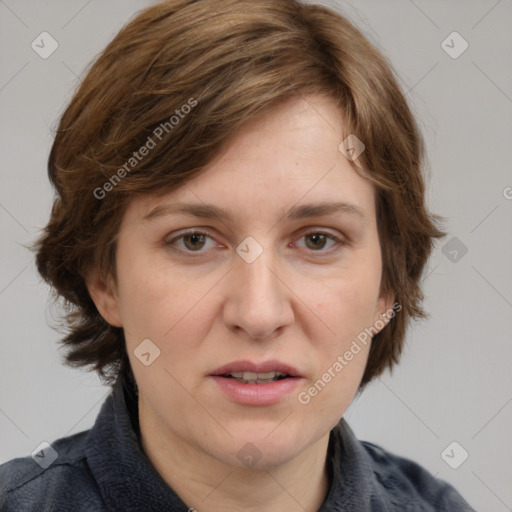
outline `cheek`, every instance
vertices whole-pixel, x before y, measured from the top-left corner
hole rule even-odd
[[[159,337],[173,325],[174,316],[179,315],[187,300],[187,288],[179,281],[183,280],[183,276],[171,274],[168,267],[161,262],[151,258],[149,253],[128,243],[118,246],[117,270],[118,280],[118,302],[120,313],[127,338],[144,338]]]
[[[356,392],[365,369],[371,342],[371,335],[365,330],[373,325],[379,293],[380,277],[380,266],[378,258],[360,258],[360,264],[348,266],[318,282],[310,282],[308,287],[301,287],[301,294],[309,293],[311,308],[318,318],[315,322],[310,322],[311,330],[308,334],[309,339],[314,341],[317,373],[313,381],[303,397],[306,401],[311,400],[311,410],[316,410],[319,415],[325,414],[331,415],[334,422],[338,413],[346,409]]]
[[[366,291],[358,287],[347,286],[338,286],[335,294],[330,295],[325,303],[321,304],[318,310],[320,316],[331,332],[328,336],[317,336],[316,351],[319,357],[318,364],[319,378],[326,382],[334,382],[328,386],[340,397],[352,392],[357,386],[364,371],[371,341],[371,337],[365,334],[365,329],[371,325],[374,310],[373,306],[374,302],[373,296]]]
[[[156,258],[137,249],[126,246],[122,254],[131,256],[118,259],[119,293],[119,307],[128,346],[133,348],[144,339],[148,338],[152,340],[161,348],[163,355],[171,350],[173,354],[195,349],[194,340],[199,339],[205,334],[214,310],[208,291],[215,292],[215,285],[219,279],[218,275],[209,274],[200,275],[192,270],[185,271],[172,265],[163,252]]]
[[[358,268],[353,267],[345,269],[324,279],[316,284],[310,282],[308,286],[300,286],[302,296],[306,298],[305,302],[312,305],[316,314],[324,322],[331,332],[331,340],[336,345],[343,343],[355,336],[366,327],[370,326],[374,320],[379,293],[380,279],[380,267],[373,262],[369,261],[367,265],[362,265]]]
[[[365,369],[371,343],[371,336],[364,330],[372,325],[378,293],[378,280],[365,274],[359,274],[352,272],[350,276],[340,277],[331,279],[329,285],[317,289],[315,305],[315,312],[323,322],[315,322],[315,330],[308,335],[315,344],[314,356],[317,373],[299,397],[299,403],[304,404],[305,409],[322,421],[328,420],[334,426],[351,402],[358,388]],[[328,326],[329,334],[325,336],[326,330],[324,326]]]

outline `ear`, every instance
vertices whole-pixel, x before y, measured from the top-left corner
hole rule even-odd
[[[111,276],[105,277],[96,271],[92,271],[86,278],[86,285],[90,295],[99,312],[106,322],[116,327],[122,327],[121,316],[119,310],[118,298],[114,281]]]
[[[378,301],[374,320],[374,324],[375,328],[379,330],[379,332],[383,329],[396,314],[396,312],[400,311],[402,307],[398,304],[395,308],[395,297],[393,293],[389,292],[383,292],[379,297]]]

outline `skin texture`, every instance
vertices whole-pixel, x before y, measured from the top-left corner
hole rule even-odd
[[[139,390],[139,417],[144,450],[162,477],[190,507],[202,511],[239,510],[317,510],[327,494],[328,478],[325,462],[330,430],[338,423],[357,391],[364,370],[370,344],[363,348],[306,406],[297,397],[325,373],[364,329],[374,325],[393,304],[393,297],[380,297],[381,257],[376,221],[374,186],[355,171],[337,147],[342,140],[342,114],[330,98],[309,96],[284,102],[245,126],[204,173],[173,193],[160,198],[147,196],[132,200],[122,221],[117,248],[117,282],[112,284],[93,273],[87,281],[91,295],[106,321],[124,328],[128,352]],[[219,366],[241,359],[259,362],[276,359],[296,367],[304,377],[295,390],[275,404],[265,406],[239,405],[222,393],[209,374]],[[339,200],[355,204],[365,216],[343,212],[289,221],[284,215],[292,206]],[[144,219],[154,208],[178,203],[212,204],[230,211],[232,220],[199,218],[163,212]],[[142,364],[133,353],[143,339],[150,339],[160,350],[160,355],[149,367]],[[254,238],[264,251],[253,263],[247,263],[235,250],[248,235]],[[254,467],[246,467],[236,454],[247,442],[256,446],[262,457]],[[207,233],[207,238],[177,238],[188,227]],[[341,243],[315,236],[318,232],[339,238]]]

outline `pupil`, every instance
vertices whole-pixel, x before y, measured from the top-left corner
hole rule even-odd
[[[204,235],[197,234],[193,234],[186,237],[185,238],[186,244],[189,249],[196,249],[201,248],[204,243]],[[187,243],[187,241],[189,241],[192,243]]]
[[[322,248],[325,244],[325,235],[321,234],[311,234],[313,235],[308,235],[309,241],[310,239],[313,243],[311,248],[315,249],[316,248]]]

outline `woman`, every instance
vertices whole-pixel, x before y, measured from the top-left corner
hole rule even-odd
[[[93,367],[113,388],[92,429],[42,447],[34,456],[11,461],[1,467],[2,510],[294,511],[473,510],[453,488],[412,462],[356,438],[342,416],[359,389],[398,362],[409,320],[423,316],[420,278],[435,239],[444,235],[425,206],[421,136],[387,60],[345,18],[329,9],[288,0],[170,0],[143,11],[117,35],[91,67],[61,119],[49,160],[49,175],[57,193],[49,223],[37,246],[37,269],[69,306],[69,332],[64,340],[70,365]]]

